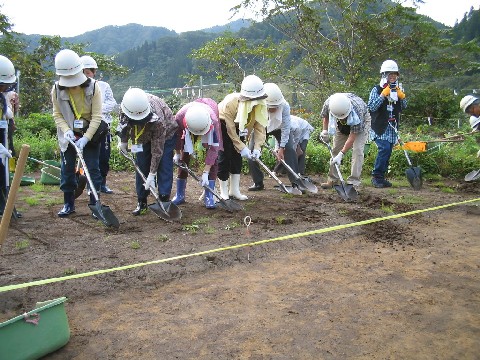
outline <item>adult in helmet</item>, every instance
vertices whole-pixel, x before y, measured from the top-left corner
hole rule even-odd
[[[267,95],[266,102],[268,113],[268,121],[266,129],[266,135],[273,135],[278,143],[278,149],[276,155],[279,160],[284,160],[297,174],[298,170],[298,162],[295,150],[293,146],[293,140],[290,133],[291,128],[290,107],[277,84],[273,83],[265,83],[264,88]],[[248,190],[252,191],[264,190],[264,175],[255,159],[248,160],[250,174],[254,183]],[[295,176],[289,173],[287,174],[293,186],[298,186],[295,182]]]
[[[56,54],[55,61],[56,73],[59,77],[52,88],[51,94],[53,106],[53,115],[57,128],[58,143],[61,151],[61,175],[60,188],[64,194],[64,205],[58,214],[59,217],[66,217],[75,212],[75,199],[74,192],[77,186],[76,169],[75,171],[77,152],[69,141],[74,141],[76,146],[83,152],[83,156],[95,189],[99,193],[102,180],[99,167],[100,142],[94,138],[102,119],[102,97],[100,88],[97,82],[86,76],[83,72],[83,65],[78,54],[69,49],[65,49]],[[96,204],[96,198],[90,193],[90,204]]]
[[[16,84],[15,69],[13,63],[6,57],[0,54],[0,120],[8,125],[0,127],[0,193],[0,215],[2,215],[5,207],[9,189],[6,180],[9,175],[8,160],[14,153],[13,143],[14,117],[14,113],[18,104],[18,96],[13,90]],[[14,215],[21,215],[16,210]]]
[[[218,151],[223,149],[222,135],[218,118],[218,105],[213,99],[207,98],[199,98],[192,102],[186,104],[179,110],[175,117],[178,125],[176,146],[174,160],[176,162],[180,161],[189,165],[191,155],[195,152],[195,142],[200,139],[202,146],[206,149],[205,162],[202,175],[201,185],[214,189],[217,176],[218,165],[217,163]],[[185,194],[188,172],[179,168],[177,175],[176,186],[176,194],[172,201],[176,205],[185,203]],[[212,210],[216,207],[214,197],[212,192],[206,191],[203,198],[205,207]]]
[[[460,104],[460,109],[467,114],[471,115],[469,121],[471,127],[473,131],[480,132],[480,99],[475,96],[471,95],[467,95],[461,99]],[[477,142],[480,146],[480,138],[477,136]],[[480,149],[477,154],[477,157],[480,157]]]
[[[129,139],[132,141],[131,150],[135,155],[135,161],[143,174],[149,173],[145,183],[139,173],[136,173],[136,181],[137,205],[132,214],[137,216],[145,213],[148,209],[147,200],[151,186],[155,186],[156,180],[160,201],[169,202],[173,181],[173,155],[176,139],[177,124],[171,110],[163,99],[145,92],[138,88],[130,88],[124,95],[121,105],[119,132],[120,136],[119,149],[126,153]]]
[[[352,152],[351,173],[346,182],[358,189],[361,184],[361,174],[364,161],[364,146],[367,140],[371,123],[370,115],[366,104],[361,98],[352,93],[335,93],[328,98],[324,103],[321,113],[323,120],[323,129],[320,136],[323,141],[328,142],[329,137],[333,135],[333,145],[332,149],[333,157],[330,162],[330,166],[327,182],[321,184],[321,187],[325,189],[330,188],[339,183],[339,178],[335,167],[335,163],[340,165],[345,154],[348,150],[352,148]]]
[[[265,100],[267,96],[262,80],[258,77],[254,75],[248,75],[243,79],[240,92],[232,93],[228,95],[218,104],[223,143],[224,150],[219,152],[219,163],[218,176],[220,184],[220,190],[222,198],[227,199],[231,196],[236,199],[241,200],[245,200],[249,198],[240,192],[240,176],[242,165],[242,158],[251,159],[252,157],[259,158],[261,154],[261,148],[265,141],[266,137],[266,126],[268,122],[268,116],[266,102]],[[230,187],[228,182],[230,179]]]
[[[393,186],[386,178],[390,159],[394,145],[398,142],[398,137],[397,133],[389,124],[398,129],[401,112],[407,107],[406,96],[398,81],[399,79],[399,69],[397,63],[392,60],[387,60],[382,63],[380,70],[381,78],[379,84],[375,85],[372,89],[369,96],[368,107],[371,115],[372,121],[370,137],[377,145],[378,151],[374,164],[371,181],[373,186],[377,188],[385,188]]]
[[[107,131],[105,135],[101,137],[99,164],[102,180],[100,191],[107,194],[114,193],[107,185],[106,180],[110,168],[109,163],[111,151],[111,136],[110,131]],[[107,82],[96,80],[101,90],[102,98],[102,120],[108,124],[108,128],[110,129],[112,122],[111,112],[116,108],[117,104],[110,86]],[[88,77],[94,79],[98,69],[97,62],[91,56],[85,55],[80,58],[84,67],[83,72]]]

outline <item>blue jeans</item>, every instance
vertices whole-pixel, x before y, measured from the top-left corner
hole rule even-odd
[[[103,137],[100,143],[101,144],[100,149],[99,165],[102,178],[106,178],[110,169],[109,163],[111,152],[111,136],[109,132],[105,137]]]
[[[170,196],[173,184],[173,155],[177,137],[176,134],[169,139],[166,140],[164,145],[163,154],[158,167],[156,175],[158,192],[160,196]],[[143,143],[143,151],[136,154],[136,163],[146,178],[150,171],[151,157],[152,159],[151,150],[151,143]],[[145,201],[150,193],[150,191],[145,189],[144,185],[144,181],[138,173],[136,173],[136,190],[138,201]]]
[[[378,148],[378,152],[375,160],[374,167],[372,172],[372,176],[376,178],[383,179],[385,178],[385,175],[388,169],[390,159],[394,145],[388,141],[376,138],[378,139],[374,140]]]
[[[67,150],[61,153],[61,174],[60,189],[64,192],[74,192],[77,186],[76,171],[75,172],[77,153],[71,144],[69,144]],[[91,142],[88,142],[83,151],[83,157],[93,184],[98,193],[99,193],[102,180],[99,167],[99,163],[100,143],[95,144]]]

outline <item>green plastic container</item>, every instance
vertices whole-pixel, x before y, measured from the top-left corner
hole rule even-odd
[[[65,297],[38,303],[35,309],[24,314],[18,316],[0,324],[0,360],[21,360],[38,359],[62,347],[68,343],[70,336],[70,330],[64,306],[64,302],[68,299]]]
[[[53,160],[45,160],[44,162],[53,166],[57,167],[58,169],[50,167],[43,167],[41,170],[40,184],[51,185],[59,185],[60,183],[60,168],[61,164],[57,161]]]

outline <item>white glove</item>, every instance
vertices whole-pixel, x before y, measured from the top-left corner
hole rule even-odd
[[[5,156],[9,158],[13,157],[12,156],[8,150],[7,150],[3,144],[0,144],[0,156]]]
[[[326,143],[329,143],[330,137],[328,133],[328,130],[322,130],[322,131],[319,136],[320,140]]]
[[[254,149],[252,153],[252,158],[255,159],[260,159],[261,154],[260,150]]]
[[[341,164],[342,160],[344,155],[343,152],[340,151],[331,161],[331,164],[335,164],[335,163],[339,165]]]
[[[68,141],[69,140],[75,141],[75,136],[72,130],[71,129],[67,130],[64,134],[64,139]]]
[[[209,186],[209,173],[205,172],[202,174],[201,181],[201,185],[204,186]]]
[[[76,145],[82,152],[83,150],[88,142],[89,142],[89,139],[87,137],[83,136],[78,140],[76,141],[75,142]]]
[[[148,190],[152,187],[155,187],[155,184],[156,174],[150,173],[149,174],[144,185],[145,189]]]
[[[128,143],[123,142],[119,142],[118,145],[118,149],[120,152],[127,153]]]
[[[251,151],[247,148],[249,147],[244,147],[241,151],[240,153],[242,157],[249,159],[253,158],[252,157]]]
[[[176,164],[179,164],[180,162],[181,155],[179,153],[175,153],[173,158],[173,162]]]

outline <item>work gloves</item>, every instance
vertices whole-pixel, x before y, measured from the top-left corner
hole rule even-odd
[[[121,153],[122,152],[126,154],[127,153],[128,143],[123,142],[119,142],[118,145],[118,149]]]
[[[397,94],[399,99],[401,100],[405,99],[405,94],[401,89],[397,87]]]
[[[391,90],[389,86],[386,86],[382,91],[380,95],[386,98],[387,97],[390,95]]]
[[[68,141],[71,140],[71,141],[75,141],[75,136],[72,130],[70,129],[68,130],[64,133],[64,139]]]
[[[201,185],[204,186],[209,186],[209,173],[207,172],[203,172],[202,174],[201,181]]]
[[[245,147],[241,150],[240,155],[245,158],[250,159],[252,158],[252,154],[250,150],[249,151],[248,147]]]
[[[0,155],[1,157],[5,156],[9,158],[13,157],[12,156],[8,150],[7,150],[3,144],[0,144]]]
[[[252,159],[260,159],[261,153],[261,151],[257,149],[254,149],[252,153]]]
[[[156,174],[152,173],[149,173],[149,174],[144,185],[145,189],[148,190],[152,187],[154,188],[155,186]]]
[[[340,165],[342,161],[344,154],[344,153],[340,151],[334,158],[332,158],[331,162],[332,166],[334,164]]]
[[[76,141],[75,140],[75,145],[81,150],[79,151],[83,151],[83,150],[88,142],[89,142],[89,139],[86,137],[84,136],[82,137]]]
[[[327,143],[329,143],[329,139],[330,137],[328,133],[328,130],[322,130],[322,131],[319,135],[319,139],[324,142]]]

